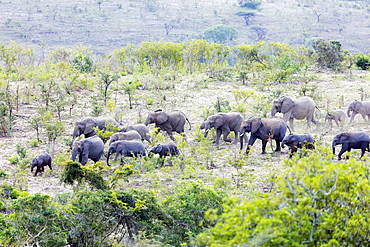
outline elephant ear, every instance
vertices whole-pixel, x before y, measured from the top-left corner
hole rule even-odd
[[[96,121],[92,119],[88,119],[87,121],[86,119],[85,126],[84,134],[86,135],[91,133],[94,132],[94,128],[99,125],[97,123]]]
[[[258,117],[254,118],[251,122],[251,134],[252,134],[256,133],[261,126],[262,125],[262,121],[261,118],[256,118]]]
[[[166,122],[167,120],[168,122],[168,114],[162,111],[159,111],[158,113],[157,111],[156,124],[162,124]]]
[[[341,134],[339,139],[341,140],[339,141],[347,141],[349,138],[349,134],[346,132]]]
[[[84,140],[81,146],[82,148],[82,155],[85,155],[89,153],[89,150],[92,144],[92,142],[88,140]]]
[[[210,120],[211,126],[212,126],[216,129],[217,128],[219,128],[224,125],[226,121],[225,117],[221,114],[217,114],[212,120],[211,122]]]
[[[155,151],[158,153],[162,152],[163,148],[163,145],[160,145],[160,144],[156,146]]]
[[[282,113],[288,112],[293,106],[294,104],[293,100],[289,97],[282,96],[281,99],[282,99],[281,110]]]
[[[353,110],[357,112],[361,110],[359,109],[361,109],[363,105],[362,102],[355,100],[357,101],[353,102]]]

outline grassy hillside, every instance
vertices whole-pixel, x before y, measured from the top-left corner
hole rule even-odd
[[[11,40],[26,44],[44,44],[48,47],[61,46],[73,48],[78,44],[89,46],[97,53],[106,53],[112,51],[114,47],[124,46],[130,43],[135,44],[153,39],[176,42],[181,42],[189,39],[202,37],[204,31],[213,26],[223,24],[235,28],[238,33],[237,43],[255,43],[258,39],[255,28],[263,28],[266,32],[264,39],[269,42],[283,42],[291,44],[307,44],[312,38],[323,37],[329,40],[337,40],[341,42],[344,48],[352,52],[362,52],[366,54],[370,52],[368,44],[370,30],[369,13],[370,9],[368,1],[348,1],[338,0],[330,1],[318,0],[314,1],[308,0],[262,0],[258,10],[251,10],[241,8],[237,0],[200,0],[186,1],[174,0],[169,2],[164,0],[144,0],[116,1],[112,0],[98,1],[39,1],[11,0],[1,2],[0,42],[7,42]],[[254,11],[256,15],[247,26],[243,18],[235,15],[241,11]]]

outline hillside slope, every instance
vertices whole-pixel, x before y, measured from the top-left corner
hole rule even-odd
[[[13,41],[24,44],[45,44],[47,48],[58,46],[73,48],[79,44],[90,47],[97,53],[106,53],[111,51],[116,47],[152,40],[159,40],[175,42],[181,42],[195,38],[201,38],[205,30],[216,25],[223,24],[235,28],[238,32],[237,43],[255,43],[258,39],[256,29],[261,28],[267,33],[263,39],[269,42],[283,42],[291,44],[307,44],[312,38],[321,37],[331,40],[337,40],[342,43],[343,48],[356,53],[361,51],[366,54],[370,52],[368,41],[370,37],[370,29],[369,16],[370,7],[368,1],[346,1],[338,0],[328,1],[320,0],[314,1],[308,0],[262,1],[258,10],[254,10],[256,15],[247,27],[243,18],[235,15],[240,11],[253,11],[240,7],[237,0],[199,0],[187,1],[173,0],[169,2],[164,0],[143,0],[117,1],[113,0],[97,1],[86,0],[80,1],[37,1],[12,0],[1,3],[0,42],[6,42]]]

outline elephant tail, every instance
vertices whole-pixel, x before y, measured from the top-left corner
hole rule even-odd
[[[191,124],[189,120],[185,114],[181,111],[177,110],[179,112],[184,116],[189,125],[189,130],[191,130]]]
[[[289,131],[290,136],[292,133],[292,132],[289,126],[287,124],[287,128]]]

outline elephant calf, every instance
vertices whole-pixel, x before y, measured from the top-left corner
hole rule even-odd
[[[148,153],[159,154],[160,158],[162,158],[168,156],[176,156],[180,154],[180,153],[176,144],[172,142],[171,143],[165,144],[159,144],[151,149]]]
[[[146,149],[143,143],[140,141],[133,140],[129,141],[121,140],[123,141],[117,141],[111,144],[108,151],[107,156],[107,165],[109,165],[109,158],[113,153],[117,153],[114,160],[116,161],[118,157],[119,154],[121,154],[121,157],[131,157],[146,156]]]
[[[341,156],[344,152],[349,151],[351,151],[351,149],[361,149],[361,158],[365,155],[365,151],[369,151],[370,136],[366,133],[362,131],[358,131],[356,132],[347,132],[341,133],[337,135],[333,138],[332,146],[333,154],[335,154],[335,146],[340,144],[342,145],[342,149],[340,151],[338,155],[338,160],[341,160]]]
[[[282,142],[282,147],[283,149],[286,144],[291,150],[290,158],[291,156],[292,158],[293,153],[297,152],[297,150],[298,148],[315,149],[314,142],[314,138],[309,134],[291,134],[289,135],[284,137],[283,141]]]
[[[339,122],[343,123],[345,121],[346,117],[345,112],[342,110],[333,110],[335,111],[328,112],[325,118],[325,122],[328,122],[331,129],[332,125],[332,121],[335,121],[336,125],[339,126]]]
[[[34,175],[35,177],[39,172],[43,173],[44,171],[44,167],[47,166],[52,170],[51,163],[52,163],[52,159],[50,155],[46,153],[44,153],[37,157],[32,160],[31,165],[31,172],[33,172],[34,167],[36,167],[36,171]]]
[[[216,130],[216,137],[215,142],[214,140],[215,145],[219,145],[219,142],[221,134],[223,134],[224,141],[227,142],[232,142],[232,140],[228,138],[227,138],[230,132],[233,131],[235,135],[234,142],[232,143],[237,144],[239,133],[240,127],[244,119],[242,115],[238,112],[231,112],[227,113],[220,113],[213,115],[209,116],[206,121],[201,124],[200,128],[205,130],[204,135],[204,137],[207,137],[207,135],[210,129],[213,128]]]

